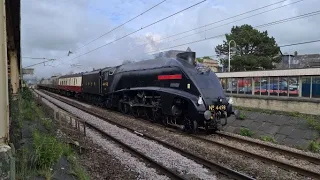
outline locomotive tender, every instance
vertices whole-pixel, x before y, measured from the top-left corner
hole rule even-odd
[[[55,85],[41,82],[38,86],[38,88],[73,97],[104,107],[115,109],[123,113],[133,115],[136,117],[146,118],[153,122],[161,122],[166,125],[172,125],[180,127],[189,132],[196,132],[200,126],[208,131],[215,130],[220,130],[222,126],[226,125],[227,119],[232,113],[232,104],[228,100],[225,95],[219,80],[215,73],[210,70],[203,70],[196,65],[195,52],[186,52],[182,51],[173,57],[159,57],[149,60],[120,65],[115,67],[108,67],[90,72],[57,77],[55,81]]]

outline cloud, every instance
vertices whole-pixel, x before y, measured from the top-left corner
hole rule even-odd
[[[175,39],[224,24],[262,11],[293,2],[292,0],[249,14],[241,16],[200,29],[167,39],[165,42],[159,43],[159,39],[214,22],[260,7],[277,2],[276,0],[257,1],[253,0],[244,0],[240,2],[236,0],[225,1],[221,0],[208,1],[138,32],[132,35],[79,58],[76,57],[154,22],[200,1],[188,0],[180,0],[176,1],[168,0],[140,17],[83,48],[77,49],[88,42],[160,2],[159,0],[112,0],[108,1],[98,0],[93,1],[79,0],[66,1],[62,0],[51,1],[47,0],[42,1],[28,0],[22,2],[22,56],[57,58],[57,61],[45,65],[34,66],[36,75],[42,77],[47,77],[55,73],[66,73],[72,71],[76,72],[117,65],[126,60],[136,60],[149,58],[146,52],[154,51],[230,32],[231,27],[235,25],[250,24],[254,26],[306,13],[318,10],[320,0],[307,0],[282,8],[234,23],[216,28],[178,40]],[[320,35],[316,28],[320,21],[320,15],[259,29],[260,30],[268,30],[269,35],[274,37],[279,45],[319,39]],[[225,37],[221,37],[205,41],[177,47],[176,50],[184,50],[188,47],[197,52],[197,56],[215,55],[214,47],[222,42]],[[281,48],[282,52],[292,53],[297,50],[299,54],[310,53],[319,53],[320,43]],[[40,62],[41,60],[22,59],[24,66]],[[66,56],[70,49],[74,54]],[[70,66],[75,63],[82,66]]]

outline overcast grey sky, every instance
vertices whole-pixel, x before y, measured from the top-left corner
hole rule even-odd
[[[124,59],[142,59],[147,57],[147,52],[170,47],[205,38],[231,32],[230,28],[234,25],[248,24],[255,26],[315,11],[320,10],[320,0],[307,0],[250,18],[233,23],[185,38],[171,42],[153,42],[165,37],[211,23],[257,8],[280,1],[278,0],[207,0],[201,4],[116,42],[78,58],[76,57],[111,41],[194,4],[202,0],[168,0],[150,11],[122,27],[77,51],[70,56],[66,56],[69,50],[73,51],[117,26],[139,14],[163,0],[160,0],[57,0],[23,0],[21,9],[22,49],[22,56],[35,57],[57,58],[57,61],[35,66],[35,75],[39,77],[48,77],[56,73],[78,72],[121,64]],[[320,15],[258,29],[262,30],[268,30],[269,35],[274,37],[279,45],[319,39],[320,35],[317,24],[320,25]],[[214,55],[214,47],[225,39],[222,37],[174,48],[178,50],[184,50],[189,47],[196,52],[198,57]],[[320,43],[309,44],[282,48],[282,52],[292,53],[296,50],[299,54],[312,53],[319,53]],[[206,27],[208,29],[270,9],[293,2],[298,0],[288,0],[282,3]],[[43,60],[23,59],[23,66],[34,64]],[[171,38],[171,40],[205,30],[201,29]],[[79,67],[71,66],[78,63]]]

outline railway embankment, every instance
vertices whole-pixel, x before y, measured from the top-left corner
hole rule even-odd
[[[79,164],[77,153],[72,147],[72,146],[61,138],[61,133],[56,132],[60,132],[57,125],[53,120],[53,113],[50,109],[40,105],[33,96],[29,89],[25,88],[19,94],[17,100],[11,101],[10,111],[11,115],[10,124],[10,141],[14,146],[15,151],[14,154],[16,174],[16,179],[66,179],[64,180],[73,179],[88,179],[87,174]]]
[[[224,131],[239,134],[243,136],[247,136],[260,139],[274,143],[282,144],[300,149],[307,150],[314,152],[320,152],[320,120],[319,116],[303,114],[296,112],[287,112],[268,110],[264,110],[256,108],[252,108],[236,106],[238,107],[234,108],[240,110],[240,115],[238,118],[232,117],[228,119],[228,124],[224,127]]]

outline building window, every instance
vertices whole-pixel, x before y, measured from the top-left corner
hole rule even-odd
[[[320,76],[313,76],[312,79],[312,97],[315,98],[320,98]]]
[[[300,93],[299,77],[288,77],[289,95],[291,97],[298,97]]]
[[[302,77],[302,97],[310,97],[311,85],[311,77]]]
[[[239,78],[238,81],[238,90],[239,94],[252,94],[252,79],[250,78]]]

